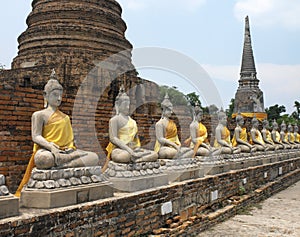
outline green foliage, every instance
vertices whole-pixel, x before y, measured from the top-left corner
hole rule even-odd
[[[185,96],[187,100],[190,104],[190,105],[195,106],[195,105],[197,102],[199,106],[202,107],[201,104],[201,102],[199,98],[199,94],[198,96],[195,92],[191,92],[193,93],[190,93]]]
[[[292,113],[293,118],[297,119],[298,121],[300,118],[300,102],[299,101],[295,101],[294,104],[295,109],[296,107],[296,111]]]
[[[159,101],[162,102],[164,98],[167,92],[173,105],[187,105],[188,103],[188,102],[185,95],[182,92],[178,91],[176,87],[169,87],[164,85],[159,87],[160,92],[160,96]]]
[[[236,99],[232,98],[229,105],[229,109],[226,110],[226,113],[229,118],[231,118],[234,110],[234,106],[235,100]]]
[[[268,116],[269,121],[273,121],[274,119],[277,120],[280,118],[280,114],[284,112],[286,112],[286,110],[285,106],[281,105],[280,107],[277,103],[276,105],[271,106],[268,108],[266,108],[266,112]]]

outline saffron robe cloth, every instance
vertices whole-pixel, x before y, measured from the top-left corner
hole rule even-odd
[[[262,135],[260,131],[256,129],[255,136],[256,140],[257,140],[263,144],[265,144],[264,140],[263,139]],[[250,144],[252,144],[253,146],[254,143],[252,139],[252,136],[250,139]]]
[[[272,139],[271,132],[268,130],[266,130],[266,137],[267,141],[272,142],[270,143],[274,144],[274,141]]]
[[[178,139],[177,127],[174,121],[173,120],[169,120],[165,133],[165,138],[170,141],[175,143],[176,145],[180,146],[181,144],[179,138]],[[159,152],[160,148],[161,148],[161,144],[160,144],[157,139],[155,145],[154,150],[155,152]]]
[[[295,137],[293,133],[289,133],[286,135],[290,135],[290,142],[295,142]]]
[[[75,150],[76,148],[74,145],[74,139],[73,132],[69,116],[65,114],[58,110],[56,110],[50,117],[47,123],[43,128],[42,135],[48,142],[51,142],[59,146],[60,150],[73,149]],[[35,166],[34,157],[36,153],[41,147],[34,143],[33,153],[30,159],[24,175],[22,180],[14,196],[20,197],[21,191],[23,187],[27,184],[30,178],[32,170]]]
[[[300,134],[296,133],[298,134],[294,135],[295,139],[296,142],[300,142]]]
[[[227,127],[224,127],[222,131],[221,138],[223,140],[229,144],[229,145],[233,145],[231,143],[230,132]],[[223,147],[218,143],[217,139],[215,139],[214,146],[214,147],[218,148]]]
[[[199,147],[203,142],[207,142],[207,136],[208,138],[207,129],[201,122],[199,123],[198,124],[198,128],[196,133],[197,139],[196,147]],[[186,145],[190,147],[190,148],[194,148],[195,146],[195,145],[192,141],[191,137],[190,137],[183,143]]]
[[[276,142],[281,142],[281,137],[279,132],[277,131],[276,130],[275,135]]]
[[[118,138],[122,141],[132,149],[134,149],[140,147],[141,147],[140,141],[137,135],[138,131],[136,121],[129,117],[127,124],[118,130]],[[107,159],[110,160],[112,151],[116,148],[117,148],[115,145],[110,142],[106,148],[107,152],[108,152]]]
[[[243,141],[248,142],[247,136],[247,132],[246,128],[242,128],[242,130],[240,134],[240,139]],[[232,139],[232,146],[234,147],[238,146],[237,140],[235,134],[234,135]]]

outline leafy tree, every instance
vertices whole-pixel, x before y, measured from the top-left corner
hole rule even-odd
[[[196,106],[195,105],[197,102],[199,106],[202,107],[201,104],[201,102],[199,98],[199,94],[198,96],[195,92],[193,92],[186,95],[187,102],[188,101],[192,106]]]
[[[300,102],[299,101],[295,101],[294,104],[295,109],[296,107],[296,111],[292,113],[292,115],[295,119],[299,120],[300,118]]]
[[[159,87],[160,95],[160,100],[158,101],[162,102],[167,92],[173,105],[187,105],[188,103],[188,102],[185,95],[182,92],[178,91],[176,87],[169,87],[165,85]]]
[[[286,110],[285,106],[281,105],[280,107],[277,103],[276,105],[271,106],[268,108],[266,108],[266,112],[268,116],[269,121],[273,121],[274,119],[277,120],[280,118],[280,114],[286,112]]]
[[[229,105],[229,109],[226,110],[226,112],[227,116],[231,118],[234,110],[234,106],[235,100],[236,99],[232,98]]]

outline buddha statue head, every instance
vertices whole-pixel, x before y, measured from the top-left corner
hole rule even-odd
[[[272,122],[272,127],[274,130],[278,130],[278,124],[274,118],[273,124]]]
[[[284,121],[282,122],[280,128],[281,126],[281,131],[284,131],[282,132],[286,131],[286,125]]]
[[[257,129],[258,129],[259,123],[258,118],[257,120],[256,116],[254,116],[251,121],[253,127]]]
[[[267,129],[269,129],[269,123],[267,119],[264,119],[262,122],[263,127]]]
[[[294,126],[294,133],[298,133],[299,129],[298,125],[296,123]]]
[[[167,92],[164,98],[164,99],[161,104],[162,110],[162,116],[168,117],[168,118],[172,115],[173,111],[173,105],[170,100],[168,94]]]
[[[219,123],[223,125],[224,126],[228,125],[227,124],[227,117],[224,111],[222,110],[218,112],[218,117]]]
[[[244,120],[243,116],[239,113],[238,114],[236,117],[236,121],[239,126],[243,126],[244,124]]]
[[[53,69],[49,79],[44,88],[43,94],[44,98],[44,107],[47,108],[50,102],[51,105],[58,106],[61,104],[61,98],[63,90],[63,88],[62,86],[57,79],[57,77],[54,69]]]
[[[194,109],[194,121],[196,121],[200,122],[202,119],[203,115],[203,111],[200,106],[198,102],[196,102],[193,111]]]
[[[293,127],[290,122],[288,126],[288,131],[291,132],[293,132]]]
[[[116,98],[115,105],[116,110],[116,114],[120,114],[120,113],[125,115],[129,115],[130,103],[130,99],[128,95],[126,94],[125,90],[124,85],[121,85],[120,90],[119,88],[119,93]]]

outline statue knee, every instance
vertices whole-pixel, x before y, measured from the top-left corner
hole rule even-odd
[[[34,158],[35,164],[38,169],[49,169],[55,166],[55,159],[52,153],[48,151],[44,150],[45,151],[39,151],[35,154]]]

